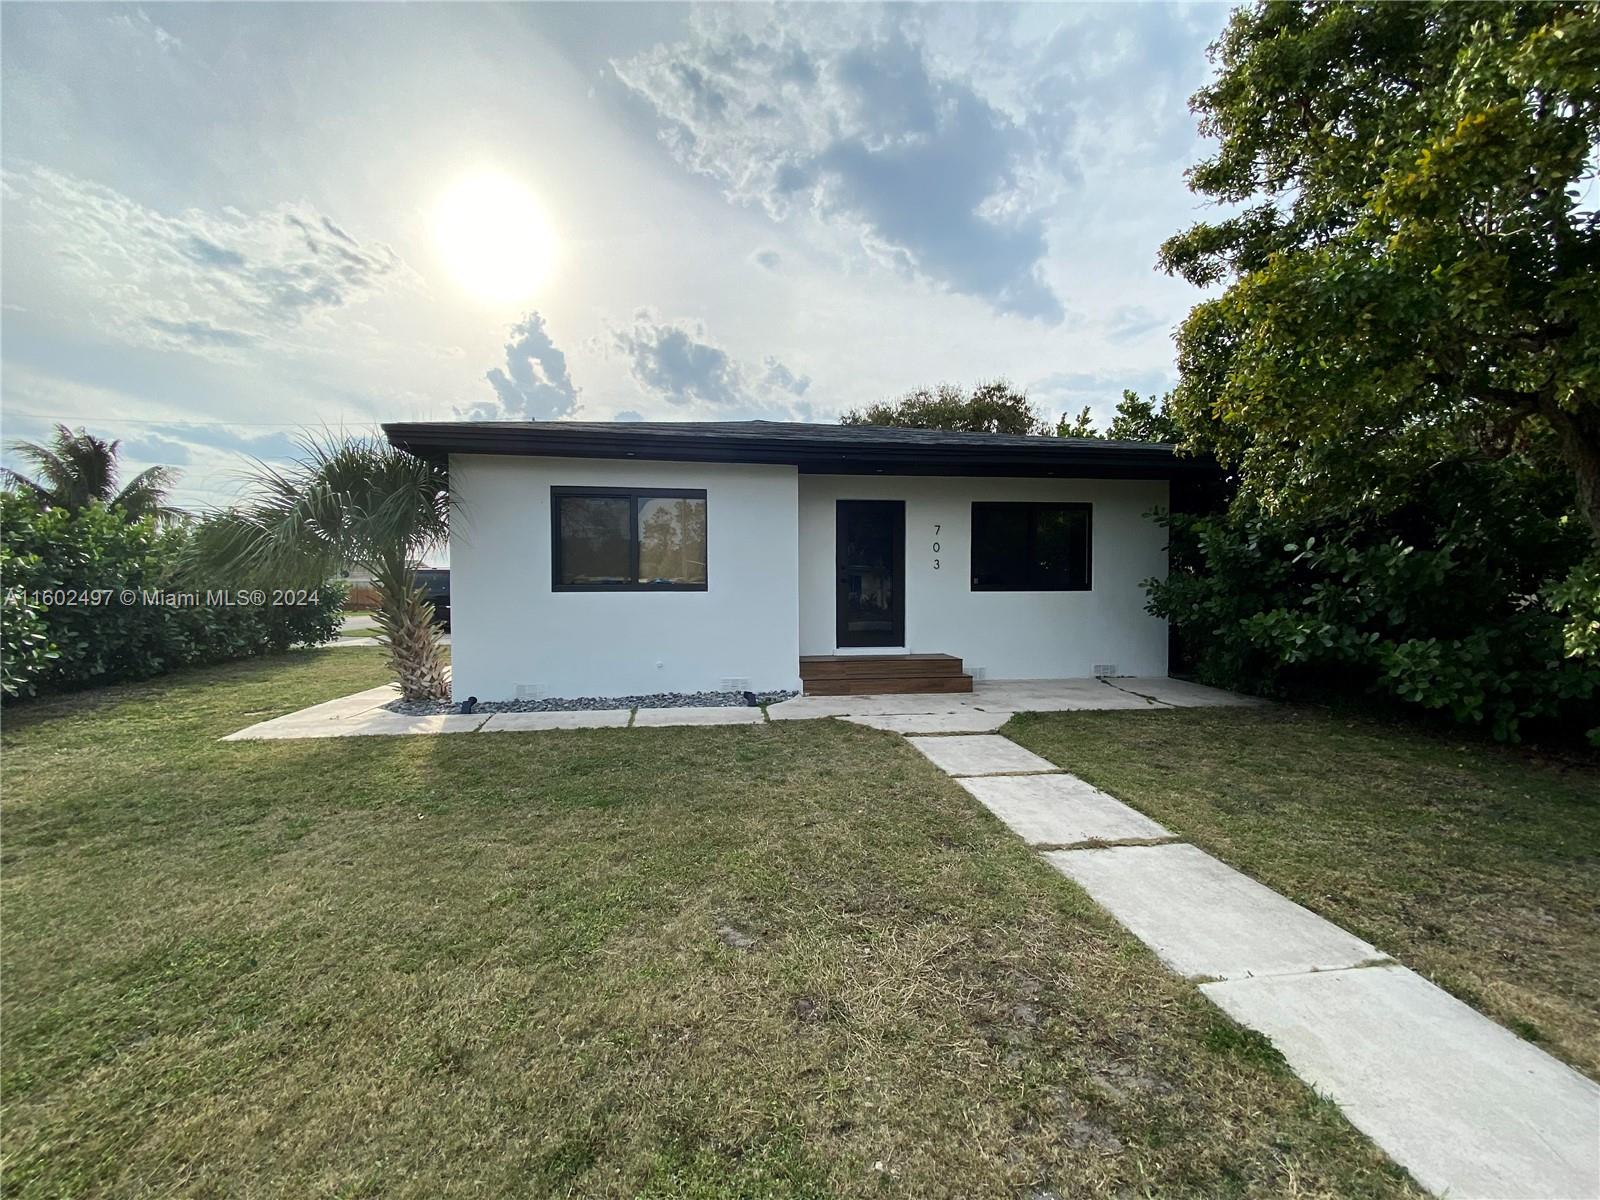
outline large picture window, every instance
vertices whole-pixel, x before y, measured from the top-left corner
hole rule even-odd
[[[1091,590],[1091,504],[1024,502],[975,502],[972,506],[971,556],[971,590],[1040,591]]]
[[[553,586],[555,590],[705,590],[707,586],[707,555],[706,492],[700,490],[576,488],[552,488],[552,532]]]

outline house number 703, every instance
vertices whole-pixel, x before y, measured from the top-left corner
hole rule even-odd
[[[940,553],[941,548],[941,544],[938,539],[942,526],[936,523],[933,528],[934,535],[934,539],[932,543],[932,549],[936,557],[933,560],[933,569],[937,571],[941,569],[940,559],[936,556]]]

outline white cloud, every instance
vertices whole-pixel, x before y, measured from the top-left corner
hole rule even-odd
[[[105,332],[131,343],[225,358],[264,340],[280,338],[330,312],[353,306],[386,289],[409,286],[414,278],[393,250],[383,243],[362,242],[309,204],[285,204],[251,214],[232,209],[162,214],[113,189],[38,165],[3,174],[8,225],[27,232],[33,247],[49,255],[56,270],[73,285]]]
[[[751,369],[731,357],[726,350],[710,341],[704,326],[696,322],[660,322],[650,310],[640,310],[630,326],[612,331],[612,348],[623,355],[634,381],[648,397],[688,411],[683,415],[726,419],[745,418],[810,419],[812,406],[798,399],[811,381],[771,356],[766,357],[759,369]]]
[[[1067,173],[1061,167],[1040,170],[1041,133],[984,98],[970,78],[942,69],[914,36],[914,22],[854,29],[840,26],[831,12],[816,20],[776,19],[751,32],[743,14],[697,10],[689,39],[612,62],[619,79],[659,115],[662,142],[687,168],[716,180],[734,201],[760,206],[776,221],[804,214],[854,231],[862,247],[883,263],[958,293],[980,297],[998,311],[1057,322],[1064,314],[1063,303],[1044,279],[1046,202]]]
[[[496,400],[477,403],[466,410],[457,409],[457,416],[468,420],[556,420],[572,415],[579,405],[579,390],[572,381],[564,353],[556,347],[549,334],[543,317],[535,310],[512,329],[513,340],[505,345],[506,367],[494,367],[484,376],[496,392]]]

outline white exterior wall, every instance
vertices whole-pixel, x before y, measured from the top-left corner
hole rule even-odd
[[[798,475],[794,467],[500,456],[456,455],[450,459],[451,487],[461,506],[452,519],[451,552],[453,696],[497,700],[515,698],[518,685],[534,685],[546,697],[615,696],[717,690],[725,678],[745,678],[756,691],[798,689]],[[551,562],[551,486],[701,488],[707,492],[707,590],[690,592],[554,592]]]
[[[1087,677],[1097,665],[1114,665],[1119,674],[1165,676],[1168,669],[1167,623],[1146,613],[1142,579],[1166,575],[1165,531],[1143,514],[1169,504],[1167,481],[1124,480],[805,475],[800,477],[800,653],[836,653],[836,501],[844,498],[906,501],[905,626],[908,651],[955,654],[990,679]],[[1092,504],[1092,590],[1079,592],[973,592],[970,587],[970,533],[972,501],[1080,501]]]

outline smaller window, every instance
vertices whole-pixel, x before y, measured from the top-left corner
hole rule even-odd
[[[971,590],[1049,591],[1091,590],[1091,506],[1087,504],[974,502],[972,506],[971,557]]]
[[[553,589],[559,591],[638,590],[707,590],[706,494],[703,490],[572,488],[552,488],[552,551]]]

